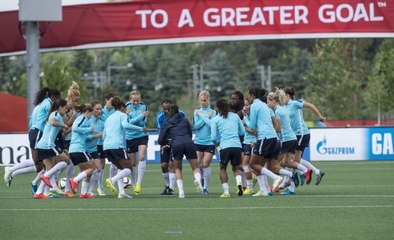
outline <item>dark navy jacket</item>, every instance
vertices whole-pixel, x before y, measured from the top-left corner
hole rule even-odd
[[[171,147],[182,144],[187,143],[193,143],[192,136],[192,128],[190,122],[186,119],[188,118],[183,117],[179,114],[176,114],[164,123],[159,135],[158,142],[161,145],[167,144],[168,139],[171,138]]]

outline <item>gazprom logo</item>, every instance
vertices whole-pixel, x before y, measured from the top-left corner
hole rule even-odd
[[[331,155],[350,154],[355,154],[355,152],[354,147],[333,147],[327,146],[327,140],[325,134],[322,141],[318,142],[316,149],[318,153],[324,155],[326,154]]]

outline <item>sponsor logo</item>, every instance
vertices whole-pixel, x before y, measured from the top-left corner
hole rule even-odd
[[[318,142],[316,149],[319,154],[326,155],[338,155],[349,154],[347,155],[355,154],[355,150],[354,147],[339,147],[327,146],[327,139],[325,135],[324,135],[322,141]]]

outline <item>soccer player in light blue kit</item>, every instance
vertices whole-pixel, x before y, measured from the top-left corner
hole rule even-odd
[[[90,179],[93,172],[96,168],[94,161],[90,161],[92,158],[88,152],[87,154],[86,141],[88,138],[92,138],[92,133],[94,133],[94,126],[91,125],[90,119],[93,113],[93,109],[91,105],[87,104],[86,105],[82,105],[81,110],[82,114],[75,120],[72,126],[72,137],[69,149],[69,154],[71,159],[74,166],[79,166],[81,172],[74,178],[69,179],[73,193],[75,194],[80,181],[82,181],[81,191],[79,198],[85,198],[89,199],[94,197],[87,193]]]
[[[55,144],[55,140],[59,132],[62,128],[67,130],[68,126],[64,124],[63,117],[67,110],[67,102],[63,99],[58,99],[53,102],[49,111],[49,115],[44,128],[43,135],[39,141],[36,146],[38,151],[38,155],[37,156],[39,161],[43,161],[46,171],[40,177],[42,181],[35,194],[34,193],[34,198],[49,198],[43,194],[45,184],[49,187],[56,193],[61,194],[65,194],[57,187],[54,176],[59,170],[61,172],[70,162],[68,156],[58,148]]]
[[[243,150],[242,159],[242,167],[245,175],[246,181],[246,188],[243,193],[245,195],[249,195],[254,193],[253,186],[253,177],[249,167],[251,155],[252,153],[252,143],[256,143],[256,131],[254,131],[250,130],[249,125],[250,127],[250,104],[248,100],[244,100],[244,107],[242,111],[243,115],[243,118],[242,122],[245,128],[245,136],[242,143],[242,152]]]
[[[106,183],[109,188],[114,195],[118,194],[113,184],[118,183],[119,194],[117,198],[131,198],[131,196],[125,193],[123,185],[123,178],[128,176],[132,173],[133,166],[126,152],[125,147],[125,129],[136,130],[146,132],[146,128],[141,127],[133,125],[128,122],[128,116],[123,112],[126,107],[124,103],[117,96],[112,98],[111,103],[115,110],[115,112],[108,117],[106,121],[104,126],[103,137],[104,142],[103,147],[106,158],[117,167],[121,170],[114,176],[106,179]]]
[[[126,148],[133,165],[134,167],[136,164],[136,153],[138,152],[139,159],[138,166],[138,172],[137,181],[135,178],[135,171],[133,171],[132,176],[132,183],[134,186],[134,191],[136,195],[141,194],[141,186],[146,167],[146,161],[145,161],[148,142],[149,138],[147,133],[141,130],[126,130]],[[132,91],[129,95],[130,102],[126,103],[127,108],[126,112],[128,115],[128,122],[134,125],[141,127],[141,129],[145,129],[146,125],[148,113],[148,107],[145,103],[141,102],[141,93],[138,91]]]
[[[270,110],[266,104],[262,100],[265,96],[267,90],[254,88],[249,90],[249,101],[252,103],[250,109],[250,130],[257,130],[257,142],[253,149],[253,152],[251,158],[250,165],[256,173],[258,181],[261,190],[252,196],[268,196],[270,192],[268,186],[267,180],[264,175],[274,180],[273,189],[275,190],[283,180],[283,178],[275,174],[266,168],[265,164],[272,159],[276,158],[279,154],[280,148],[278,141],[277,134],[274,128],[270,113]]]
[[[244,136],[245,130],[241,121],[241,120],[237,114],[230,112],[230,104],[224,99],[220,99],[215,103],[218,110],[218,115],[213,118],[211,122],[211,140],[216,143],[218,132],[220,135],[219,141],[220,147],[220,178],[224,192],[220,197],[223,198],[228,198],[230,197],[228,181],[228,176],[226,171],[228,163],[231,162],[233,173],[236,179],[238,197],[243,195],[241,169],[242,147],[240,140],[240,136]]]
[[[214,155],[215,151],[215,146],[211,139],[211,121],[216,115],[216,111],[210,107],[210,94],[208,90],[204,90],[199,94],[200,108],[194,111],[193,124],[193,129],[197,131],[194,140],[194,142],[196,147],[199,164],[202,168],[203,192],[207,196],[211,177],[211,173],[210,164]]]
[[[105,103],[105,104],[102,109],[102,113],[100,117],[100,121],[101,119],[105,124],[106,119],[112,114],[116,111],[115,110],[111,104],[112,98],[115,97],[115,94],[111,92],[107,92],[104,97]],[[102,185],[102,183],[104,180],[104,169],[101,171],[99,183],[97,189],[97,191],[100,196],[104,196],[106,195],[104,189]],[[116,175],[117,171],[117,167],[113,164],[111,162],[109,170],[109,176],[112,177]],[[105,158],[105,154],[103,154],[104,159]],[[102,150],[102,145],[100,147]],[[104,167],[105,169],[105,164]]]
[[[299,181],[296,172],[288,172],[294,170],[292,169],[297,169],[302,172],[303,176],[307,172],[307,168],[293,161],[294,156],[297,143],[297,138],[290,125],[290,121],[289,114],[286,108],[279,104],[285,104],[284,99],[285,95],[284,91],[279,89],[274,93],[270,93],[267,98],[267,104],[270,108],[275,110],[275,119],[278,123],[278,131],[280,138],[281,143],[281,147],[280,154],[277,161],[271,161],[276,165],[271,168],[278,168],[280,174],[285,176],[286,180],[288,180],[290,184],[289,188],[285,191],[280,194],[285,195],[290,195],[295,194],[295,187],[298,187]],[[282,169],[282,166],[287,168],[289,170]],[[271,172],[273,170],[270,168]],[[277,172],[277,170],[273,172]],[[283,186],[283,182],[281,185]]]
[[[10,188],[12,180],[16,175],[29,173],[40,172],[37,177],[31,183],[33,195],[37,189],[37,184],[40,179],[39,177],[43,172],[43,165],[41,161],[38,161],[36,145],[40,139],[44,130],[46,118],[51,107],[52,102],[60,98],[60,93],[58,90],[45,87],[36,93],[34,103],[35,107],[30,118],[29,125],[29,139],[30,147],[32,154],[32,160],[27,160],[15,165],[11,167],[5,167],[4,180],[9,188]]]
[[[285,87],[284,90],[288,99],[289,99],[287,106],[286,106],[290,114],[291,126],[297,137],[298,143],[294,160],[295,161],[311,169],[316,175],[316,180],[315,184],[318,185],[321,181],[322,177],[326,174],[324,172],[318,169],[309,162],[302,159],[302,156],[305,148],[308,147],[310,139],[310,132],[308,128],[305,123],[303,116],[303,107],[309,108],[317,115],[320,121],[325,122],[326,118],[322,116],[320,112],[316,106],[310,103],[306,102],[302,100],[295,100],[295,89],[291,87]],[[311,180],[311,174],[306,174],[306,183],[309,184]]]
[[[104,128],[104,121],[101,120],[100,117],[102,114],[102,105],[100,101],[93,101],[89,104],[93,107],[92,117],[90,119],[90,124],[94,127],[94,131],[92,135],[87,139],[86,144],[87,151],[92,157],[95,163],[97,168],[92,175],[88,192],[90,195],[94,196],[94,189],[98,182],[100,188],[102,189],[101,182],[101,174],[104,169],[105,163],[105,158],[102,143],[103,145],[102,139],[102,135]],[[105,196],[105,193],[97,191],[99,196]]]

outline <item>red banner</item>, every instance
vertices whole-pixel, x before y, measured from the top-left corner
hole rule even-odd
[[[394,1],[360,0],[259,0],[240,0],[236,1],[220,0],[155,0],[145,1],[141,0],[130,2],[81,5],[63,7],[63,22],[53,22],[40,41],[41,49],[45,51],[120,46],[186,42],[248,40],[259,39],[362,37],[372,38],[377,37],[394,37]],[[0,55],[9,55],[25,50],[25,42],[18,29],[18,11],[0,13]]]

